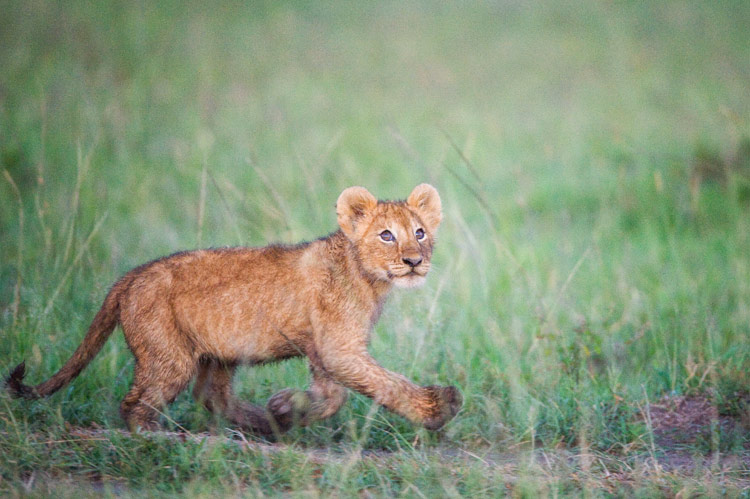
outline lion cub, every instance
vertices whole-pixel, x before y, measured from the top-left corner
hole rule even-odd
[[[22,362],[6,380],[13,395],[32,399],[52,394],[77,376],[99,351],[117,324],[121,325],[127,343],[136,360],[132,386],[121,404],[120,413],[130,429],[155,429],[160,408],[173,401],[195,376],[194,394],[210,411],[219,411],[241,428],[262,434],[285,431],[296,421],[302,425],[334,415],[346,400],[348,388],[364,394],[385,407],[432,430],[440,428],[458,412],[463,400],[456,387],[416,386],[406,378],[380,367],[367,352],[370,331],[379,317],[386,296],[393,286],[411,287],[420,285],[429,271],[435,233],[442,218],[440,197],[432,185],[422,184],[416,187],[405,202],[380,202],[362,187],[344,189],[336,203],[339,231],[316,241],[291,246],[273,245],[262,248],[232,248],[181,252],[143,265],[127,273],[111,288],[80,346],[62,368],[48,380],[34,387],[22,384],[26,366]],[[307,355],[313,380],[308,391],[283,390],[272,396],[265,409],[236,399],[231,388],[231,379],[239,363],[256,364]]]

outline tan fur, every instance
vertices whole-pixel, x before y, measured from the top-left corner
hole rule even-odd
[[[346,399],[346,388],[354,389],[389,409],[431,429],[438,429],[454,416],[462,404],[461,394],[453,387],[419,387],[402,376],[380,367],[367,351],[370,332],[393,285],[410,287],[421,284],[429,269],[435,233],[441,220],[441,205],[437,190],[426,184],[418,185],[405,202],[378,202],[364,187],[353,187],[342,192],[336,206],[340,231],[314,242],[291,246],[274,245],[261,248],[240,248],[193,251],[175,254],[133,269],[113,286],[83,341],[69,361],[52,378],[32,388],[21,383],[25,369],[22,363],[7,380],[13,394],[29,398],[48,396],[76,377],[97,353],[118,322],[135,357],[134,381],[121,406],[121,413],[130,428],[154,428],[159,409],[173,400],[195,376],[194,396],[210,410],[217,411],[244,429],[266,434],[287,429],[295,422],[305,424],[334,415]],[[231,389],[231,378],[238,364],[256,364],[304,355],[308,356],[313,381],[308,391],[283,390],[270,398],[266,409],[236,400]],[[395,238],[385,242],[380,234],[387,229]]]

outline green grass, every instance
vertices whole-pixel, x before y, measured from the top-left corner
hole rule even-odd
[[[404,198],[417,183],[428,181],[440,190],[445,211],[429,283],[418,291],[395,291],[373,335],[371,351],[384,365],[424,384],[457,384],[466,404],[454,422],[438,433],[428,433],[354,395],[335,418],[293,431],[272,451],[240,445],[234,434],[183,394],[169,409],[167,426],[231,436],[209,444],[106,432],[94,439],[75,437],[75,427],[122,428],[117,409],[132,376],[132,358],[118,332],[80,378],[48,400],[32,403],[0,397],[0,491],[14,495],[147,494],[363,494],[416,496],[578,494],[747,493],[750,372],[750,61],[748,2],[487,2],[468,4],[369,2],[323,4],[300,2],[56,2],[1,0],[0,10],[0,370],[4,373],[25,358],[32,383],[51,375],[73,352],[113,280],[140,263],[179,250],[211,246],[264,244],[316,238],[335,229],[334,202],[343,188],[362,184],[381,198]],[[662,396],[703,395],[740,426],[729,432],[716,425],[709,438],[682,449],[660,448],[645,413]],[[308,384],[306,362],[296,361],[240,371],[235,387],[246,398],[261,402],[281,388]],[[702,463],[680,472],[663,465],[677,450]],[[727,452],[741,463],[722,469],[711,459]]]

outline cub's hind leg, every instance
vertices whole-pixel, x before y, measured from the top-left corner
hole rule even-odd
[[[240,401],[234,395],[231,384],[233,376],[237,367],[236,363],[228,363],[210,358],[201,358],[193,391],[194,398],[203,404],[210,411],[223,414],[228,420],[247,431],[264,435],[271,435],[273,431],[265,410],[259,406]]]
[[[133,383],[130,390],[121,403],[120,412],[131,431],[140,428],[151,430],[157,427],[157,419],[163,408],[172,402],[187,385],[195,373],[198,359],[194,345],[175,323],[173,311],[164,298],[169,295],[168,283],[161,282],[165,275],[147,267],[135,276],[128,290],[121,299],[120,323],[127,343],[136,360]]]
[[[135,431],[139,427],[150,431],[156,429],[155,419],[155,415],[134,413],[133,410],[137,405],[145,388],[146,383],[143,371],[136,362],[134,373],[134,378],[130,389],[120,404],[120,414],[130,431]]]
[[[133,383],[130,390],[121,403],[120,412],[128,427],[132,432],[139,428],[152,431],[158,428],[157,419],[162,409],[172,402],[187,385],[194,372],[194,362],[174,363],[148,363],[137,360],[135,368]]]
[[[310,388],[305,391],[286,389],[275,394],[268,401],[267,408],[281,431],[286,431],[296,423],[305,426],[315,421],[325,419],[334,415],[339,410],[346,400],[348,395],[347,389],[332,379],[324,369],[317,354],[313,351],[308,351],[308,356],[313,379]]]

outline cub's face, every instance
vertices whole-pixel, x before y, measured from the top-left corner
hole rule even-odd
[[[400,287],[414,287],[422,284],[430,267],[435,232],[441,221],[441,203],[437,191],[427,183],[417,186],[406,201],[390,202],[379,202],[363,187],[352,187],[343,191],[337,203],[337,211],[339,224],[343,232],[355,246],[364,271],[376,279],[389,282]]]

